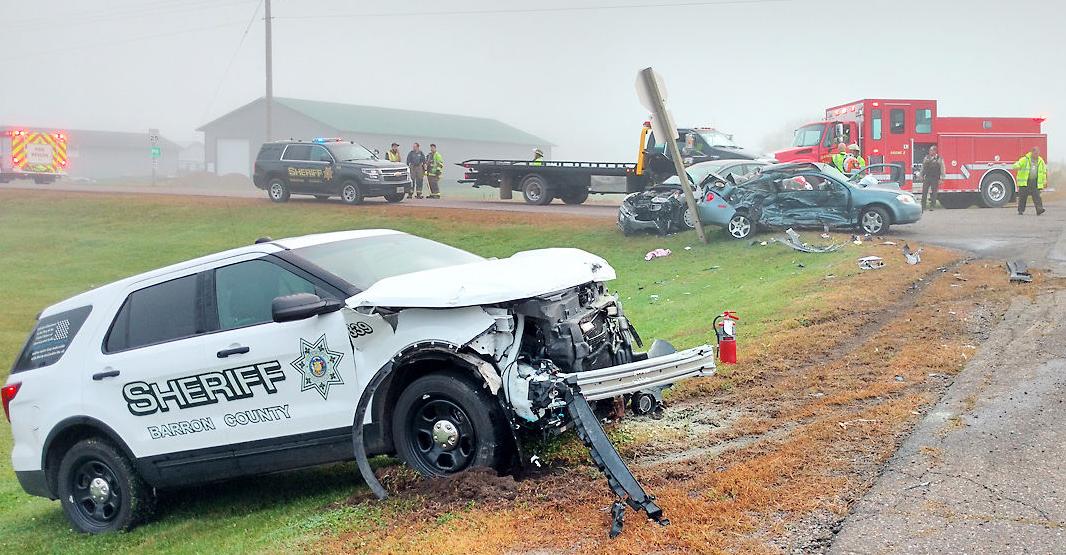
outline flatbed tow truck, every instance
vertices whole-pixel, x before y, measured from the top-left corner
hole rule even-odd
[[[500,199],[509,200],[517,188],[527,204],[548,205],[557,197],[567,204],[583,204],[591,193],[603,194],[639,192],[676,174],[674,166],[666,157],[662,143],[657,143],[651,129],[650,122],[645,122],[641,129],[636,162],[606,162],[527,160],[473,159],[457,163],[464,168],[464,178],[458,182],[472,184],[476,188],[484,186],[499,188]],[[679,146],[684,154],[685,165],[710,160],[740,158],[747,159],[757,156],[732,144],[718,144],[730,136],[710,128],[681,128],[679,132]],[[625,190],[592,191],[593,177],[625,179]]]

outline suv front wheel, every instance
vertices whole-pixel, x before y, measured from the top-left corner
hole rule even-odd
[[[363,203],[364,199],[364,195],[360,184],[354,181],[347,181],[342,185],[341,194],[341,198],[344,203],[354,205]]]
[[[267,191],[270,198],[273,202],[284,202],[288,201],[291,195],[288,185],[283,179],[276,177],[268,181]]]
[[[153,512],[155,500],[151,488],[139,477],[129,460],[110,443],[98,438],[89,438],[76,443],[62,458],[58,473],[58,492],[63,509],[75,529],[89,533],[102,533],[128,530],[144,520]]]

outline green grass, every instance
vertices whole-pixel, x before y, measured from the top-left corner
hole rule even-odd
[[[233,199],[182,203],[168,198],[72,197],[0,193],[0,297],[5,305],[0,317],[0,365],[13,361],[39,311],[50,304],[91,287],[166,264],[248,243],[263,235],[278,237],[351,228],[385,227],[403,230],[465,248],[482,255],[504,257],[520,250],[552,246],[580,247],[605,257],[620,275],[609,286],[620,294],[628,314],[646,340],[662,336],[681,348],[711,341],[710,320],[725,308],[740,311],[742,339],[755,337],[796,299],[805,297],[825,273],[840,272],[847,254],[803,255],[778,245],[752,247],[714,232],[710,245],[699,245],[693,233],[665,238],[648,237],[623,238],[609,221],[555,223],[522,215],[516,224],[493,213],[467,215],[462,219],[428,211],[399,219],[389,207],[360,208],[306,202],[277,205]],[[223,553],[292,550],[326,533],[380,527],[383,511],[404,510],[398,501],[357,508],[327,508],[363,486],[351,464],[246,479],[165,495],[156,520],[127,534],[91,537],[71,532],[58,503],[28,496],[19,487],[10,466],[11,427],[0,424],[0,551],[7,553],[127,551],[157,551],[179,553]],[[645,263],[643,254],[656,246],[673,249],[673,256]]]

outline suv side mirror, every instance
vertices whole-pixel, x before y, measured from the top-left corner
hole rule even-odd
[[[318,315],[337,311],[343,306],[343,302],[335,299],[322,299],[317,295],[309,293],[297,293],[291,295],[275,297],[272,303],[272,317],[274,322],[278,323],[305,319]]]

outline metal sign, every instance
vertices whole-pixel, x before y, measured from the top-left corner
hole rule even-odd
[[[154,128],[148,128],[148,136],[150,144],[154,145],[158,144],[160,136],[158,129]]]
[[[161,157],[161,147],[156,146],[152,146],[150,150],[151,157],[154,159],[157,159]]]

